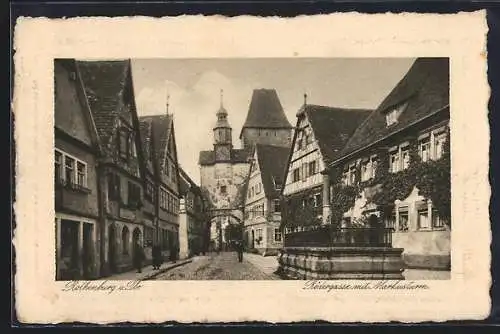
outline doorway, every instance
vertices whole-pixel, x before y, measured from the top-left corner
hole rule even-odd
[[[93,224],[88,223],[84,223],[83,228],[83,247],[82,258],[83,272],[84,278],[88,279],[92,277],[93,273],[94,262],[93,241],[93,228],[94,228]]]
[[[138,243],[138,241],[140,246],[141,236],[141,232],[139,228],[135,228],[133,232],[133,245],[134,249],[133,250],[135,254],[135,247],[137,247]]]

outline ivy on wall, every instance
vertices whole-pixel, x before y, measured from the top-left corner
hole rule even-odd
[[[322,213],[322,206],[318,207],[315,207],[312,199],[314,195],[318,191],[316,187],[302,192],[296,195],[281,199],[281,212],[282,216],[281,221],[281,228],[287,227],[308,226],[317,226],[321,224],[321,219],[317,216]]]
[[[355,181],[354,185],[346,186],[342,184],[341,172],[338,168],[331,172],[332,182],[332,188],[331,209],[332,213],[331,224],[340,224],[344,213],[354,206],[355,201],[367,187],[377,187],[377,191],[369,201],[377,205],[381,211],[383,216],[387,216],[393,209],[395,200],[405,200],[416,186],[420,194],[423,198],[430,199],[441,217],[450,224],[450,207],[451,203],[450,178],[450,147],[448,130],[444,144],[442,157],[438,160],[423,162],[418,153],[418,143],[417,138],[410,138],[409,143],[409,167],[396,173],[389,173],[389,154],[386,148],[380,148],[377,153],[378,159],[378,164],[374,178],[364,182],[360,182],[360,165],[356,165]]]

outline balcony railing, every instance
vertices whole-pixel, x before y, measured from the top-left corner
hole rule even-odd
[[[333,226],[324,226],[311,230],[288,233],[284,235],[284,247],[392,247],[392,228],[336,228]]]

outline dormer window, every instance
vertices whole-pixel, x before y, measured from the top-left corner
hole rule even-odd
[[[385,115],[386,119],[386,126],[390,126],[397,123],[399,118],[399,117],[405,108],[407,104],[408,103],[402,103],[391,109],[387,111]]]

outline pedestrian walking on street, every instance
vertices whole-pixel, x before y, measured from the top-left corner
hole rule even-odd
[[[242,262],[243,258],[243,243],[240,241],[236,241],[236,249],[238,256],[238,261],[241,262]]]
[[[155,245],[152,250],[153,264],[153,269],[158,270],[159,270],[163,261],[162,256],[161,249],[159,245]]]
[[[143,262],[145,258],[144,250],[143,249],[139,241],[138,240],[134,248],[133,259],[133,264],[135,268],[136,268],[138,273],[141,273],[142,271]]]

